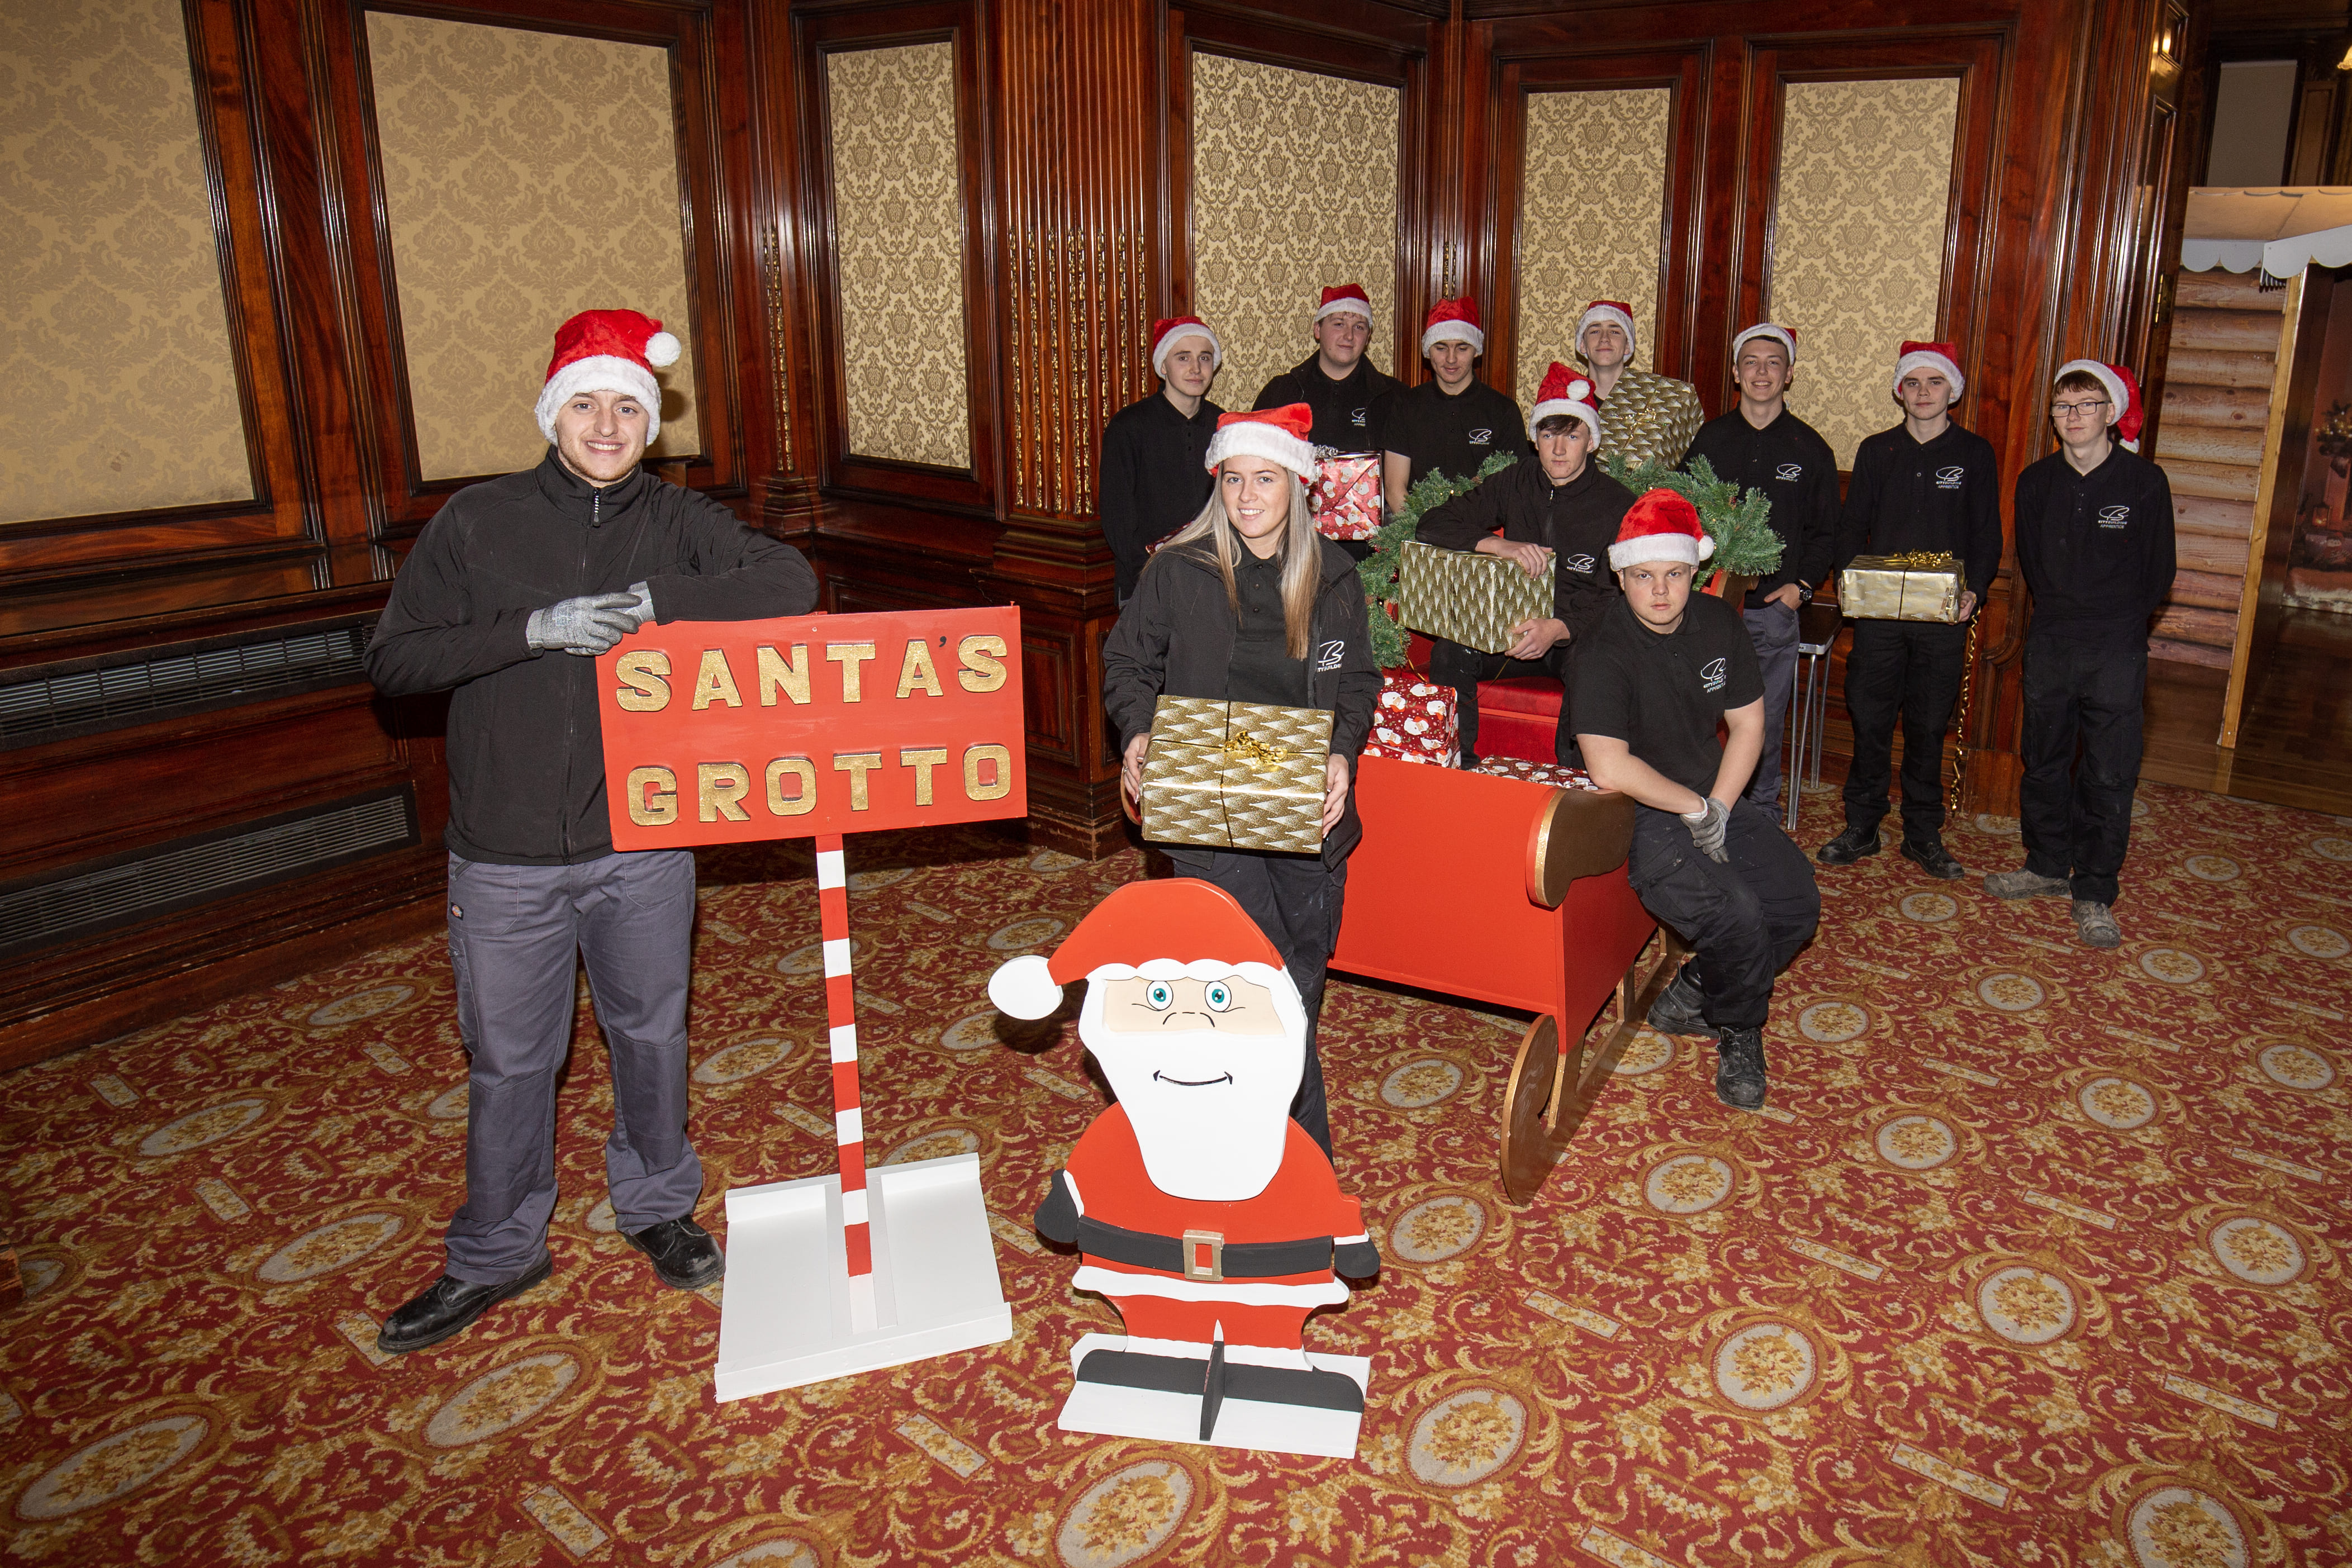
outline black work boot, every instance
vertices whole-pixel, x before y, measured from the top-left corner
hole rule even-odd
[[[1906,839],[1900,849],[1904,857],[1918,865],[1931,876],[1942,879],[1959,879],[1967,875],[1965,868],[1948,851],[1939,838],[1922,843]]]
[[[549,1276],[552,1258],[544,1257],[535,1267],[508,1280],[485,1284],[467,1283],[444,1274],[424,1291],[390,1315],[380,1331],[376,1348],[384,1354],[397,1354],[420,1349],[446,1340],[472,1324],[490,1306],[525,1291]]]
[[[1880,852],[1881,845],[1875,825],[1864,826],[1849,823],[1841,833],[1822,846],[1815,853],[1815,858],[1822,863],[1831,865],[1846,865]]]
[[[1767,1068],[1760,1027],[1724,1030],[1718,1037],[1719,1059],[1716,1078],[1718,1098],[1727,1105],[1748,1110],[1759,1109],[1766,1102]]]
[[[1652,1030],[1667,1035],[1715,1037],[1717,1032],[1703,1016],[1703,995],[1687,963],[1651,1005],[1643,1020]]]
[[[636,1231],[623,1233],[625,1240],[635,1248],[648,1255],[661,1281],[676,1289],[698,1290],[723,1278],[724,1258],[714,1237],[689,1216],[657,1223]]]

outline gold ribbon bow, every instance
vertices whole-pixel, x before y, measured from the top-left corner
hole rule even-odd
[[[1228,735],[1223,748],[1229,755],[1236,756],[1255,771],[1270,772],[1286,761],[1285,753],[1244,731],[1235,730]]]
[[[1917,569],[1952,569],[1959,564],[1958,558],[1948,552],[1911,552],[1886,556],[1883,559],[1887,566],[1907,570]]]

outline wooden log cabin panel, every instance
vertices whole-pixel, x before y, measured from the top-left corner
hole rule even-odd
[[[2166,605],[2157,617],[2152,633],[2158,638],[2221,648],[2225,653],[2234,645],[2237,616],[2233,610],[2227,612],[2174,605]]]
[[[2264,437],[2263,427],[2229,428],[2193,425],[2175,426],[2168,421],[2163,427],[2155,459],[2165,463],[2175,458],[2212,464],[2233,464],[2259,473],[2262,465]]]
[[[2283,318],[2276,312],[2191,309],[2176,312],[2172,342],[2190,351],[2275,354]]]
[[[2267,389],[2224,387],[2179,383],[2177,379],[2165,391],[2163,409],[2168,446],[2170,427],[2176,425],[2237,430],[2251,430],[2258,436],[2266,428],[2269,403]]]
[[[2168,387],[2192,384],[2260,390],[2266,395],[2275,377],[2273,351],[2246,352],[2193,349],[2182,346],[2176,341],[2168,363]]]
[[[2148,647],[2150,659],[2195,665],[2226,672],[2231,665],[2231,648],[2225,646],[2210,646],[2182,641],[2162,637],[2150,637]]]
[[[2175,295],[2176,309],[2210,308],[2241,310],[2266,310],[2276,315],[2284,311],[2284,289],[2262,290],[2257,272],[2240,274],[2216,269],[2201,272],[2183,271],[2179,275]]]
[[[2190,568],[2187,552],[2182,552],[2182,565],[2176,573],[2169,595],[2170,603],[2236,614],[2242,593],[2244,551],[2241,548],[2235,571],[2225,566],[2212,571]]]
[[[2164,459],[2162,463],[2175,495],[2202,498],[2252,505],[2259,492],[2259,469],[2234,465],[2180,459]]]
[[[2244,540],[2252,534],[2252,503],[2184,494],[2174,480],[2174,505],[2177,531]]]
[[[2181,570],[2230,575],[2235,581],[2242,582],[2248,557],[2248,542],[2243,535],[2234,538],[2200,533],[2177,532],[2175,538],[2177,563]]]

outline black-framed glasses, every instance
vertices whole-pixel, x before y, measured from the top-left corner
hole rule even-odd
[[[2051,415],[2057,417],[2064,417],[2078,414],[2089,415],[2108,405],[2107,399],[2074,403],[2064,403],[2053,402],[2050,406]]]

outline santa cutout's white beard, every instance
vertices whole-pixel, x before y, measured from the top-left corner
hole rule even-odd
[[[1093,988],[1080,1018],[1080,1037],[1099,1063],[1134,1131],[1147,1173],[1156,1188],[1173,1196],[1198,1201],[1241,1201],[1262,1193],[1280,1167],[1290,1121],[1289,1110],[1304,1068],[1304,1021],[1293,1006],[1283,1009],[1286,1026],[1282,1036],[1223,1034],[1213,1028],[1168,1034],[1109,1031],[1101,1025],[1099,988]]]

